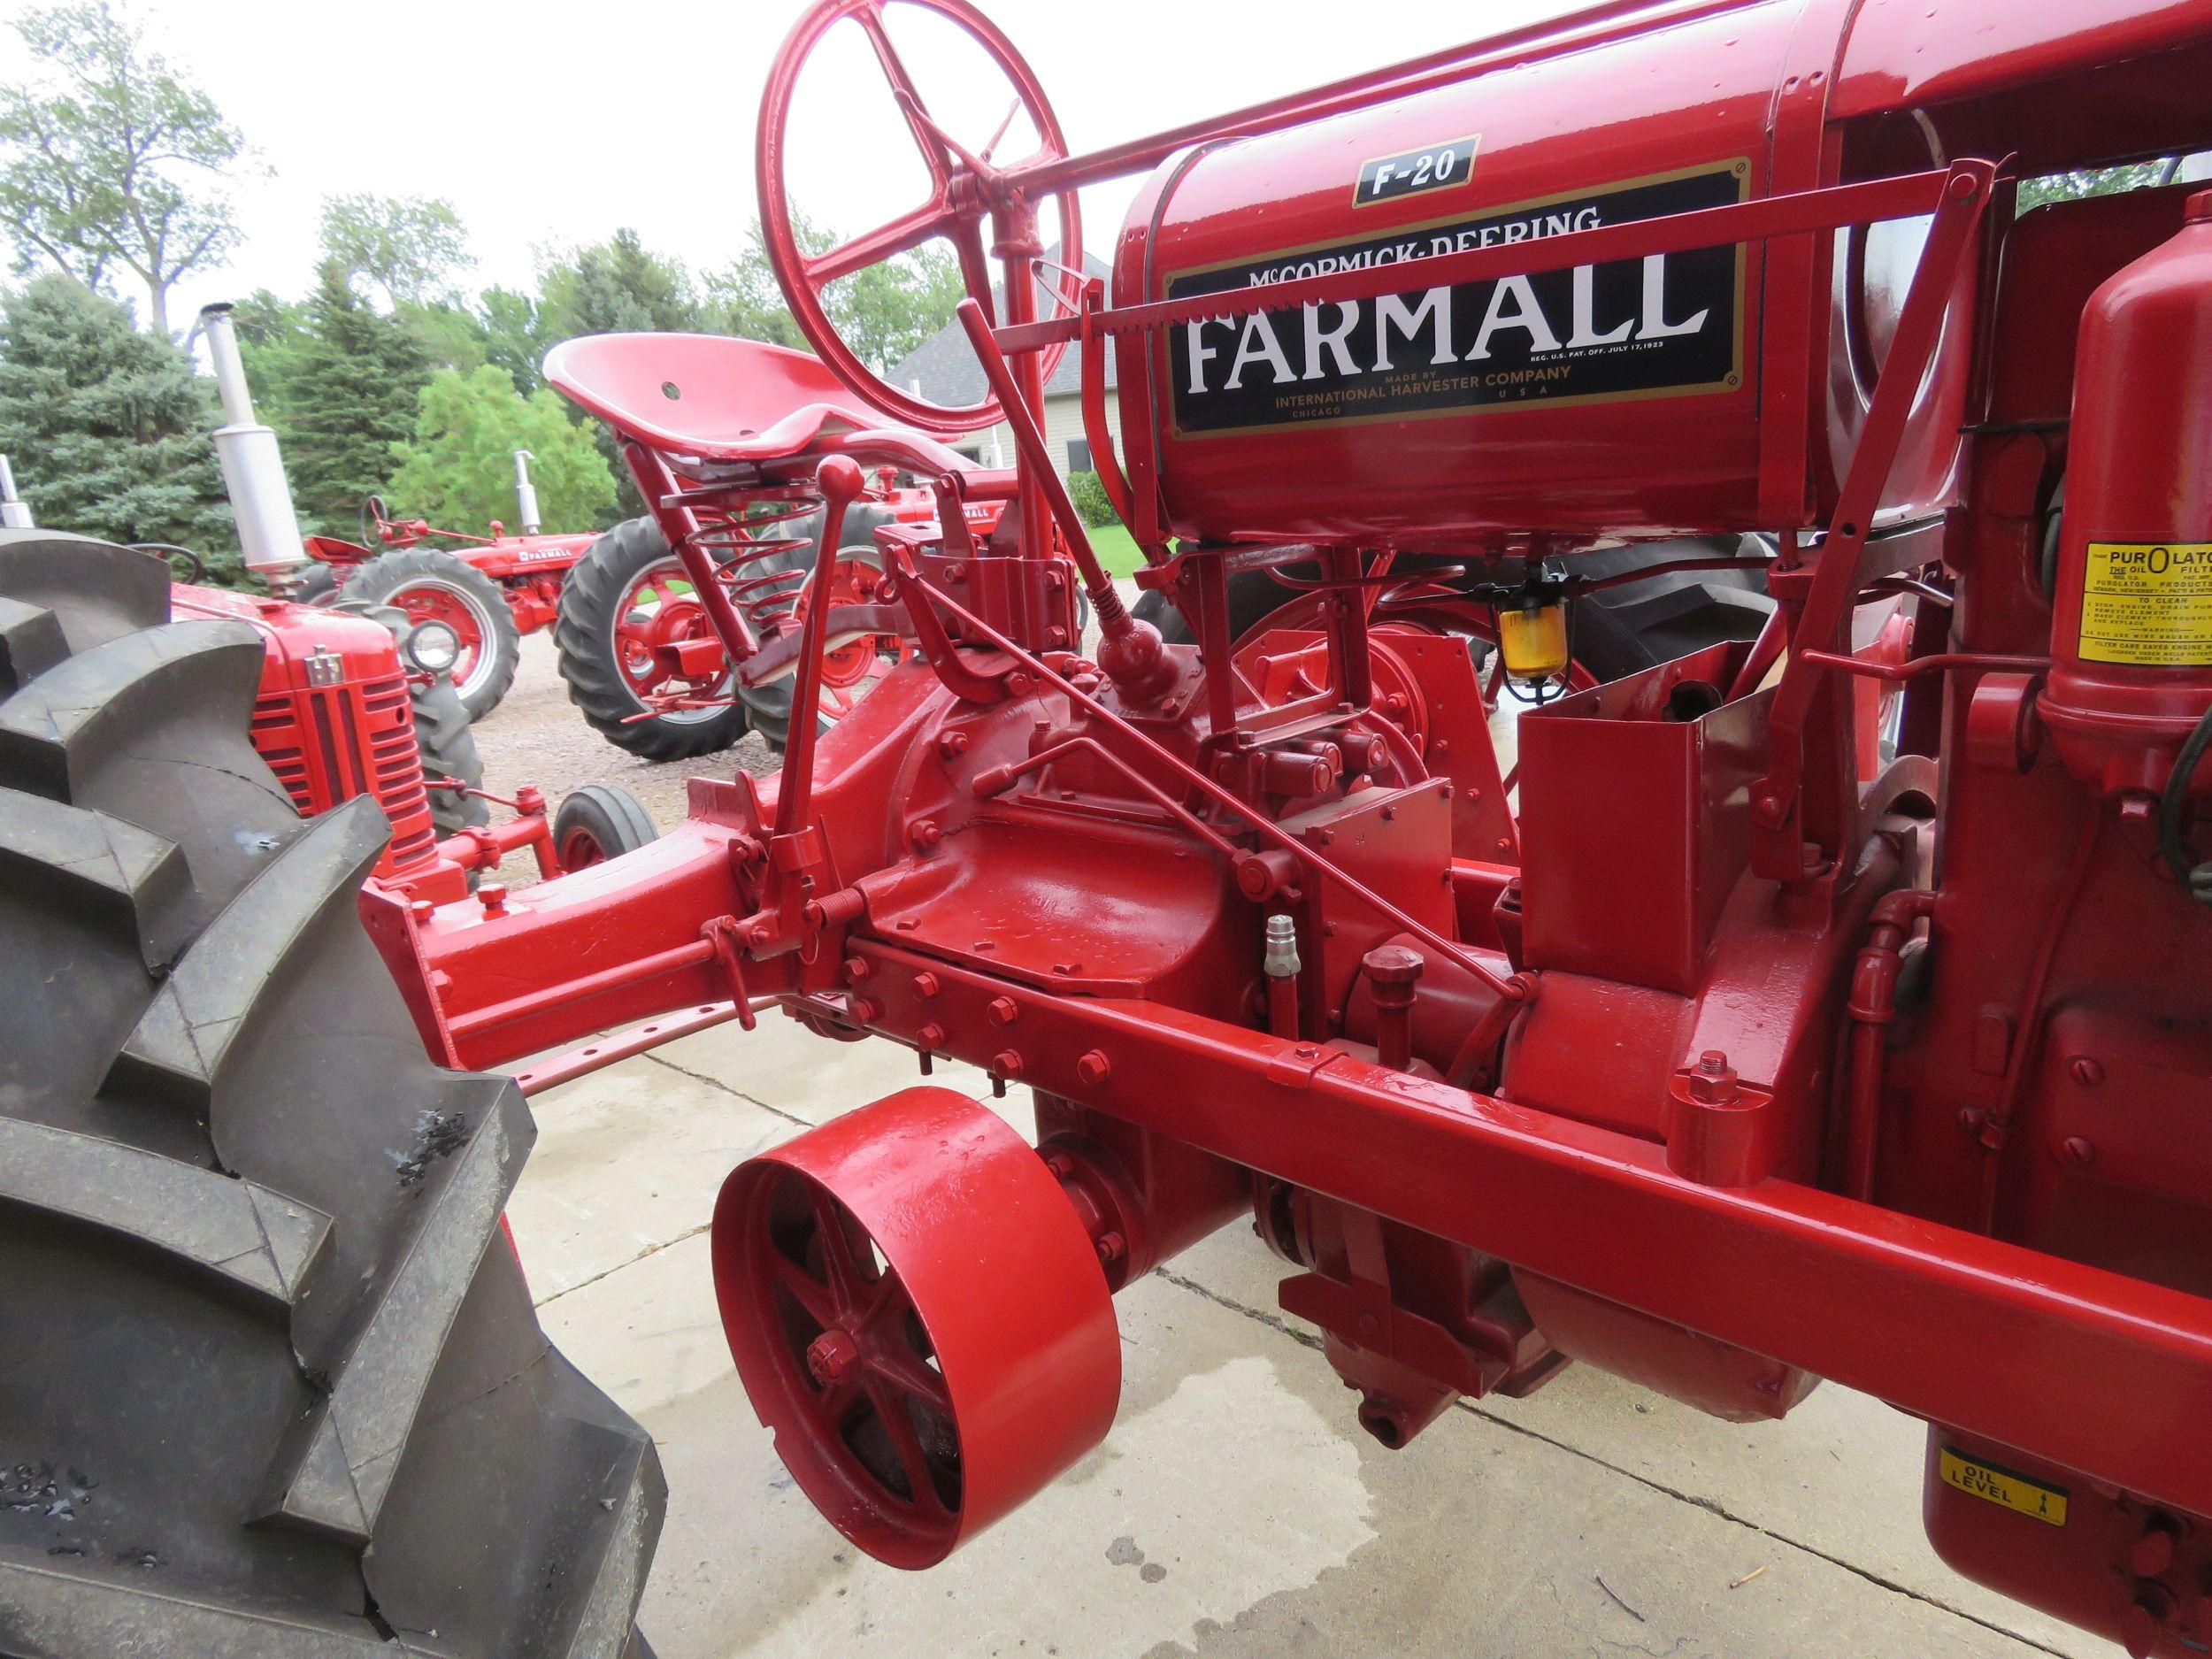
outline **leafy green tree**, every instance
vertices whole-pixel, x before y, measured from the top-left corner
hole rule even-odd
[[[949,322],[964,289],[955,257],[941,243],[930,243],[843,279],[828,288],[825,306],[841,335],[868,366],[886,373]],[[749,229],[744,252],[727,269],[707,278],[708,294],[719,330],[745,337],[807,349],[807,343],[789,312],[769,262],[761,226],[756,220]],[[793,234],[803,255],[819,255],[838,244],[841,237],[795,214]]]
[[[257,388],[265,419],[280,435],[301,517],[330,533],[349,533],[365,495],[383,492],[391,471],[392,446],[413,434],[418,396],[435,366],[419,336],[403,319],[379,314],[354,290],[342,267],[333,260],[321,267],[315,289],[302,309],[298,336],[280,351],[260,350],[257,362],[272,372]]]
[[[803,349],[810,349],[787,304],[768,259],[761,226],[757,219],[749,227],[744,250],[726,270],[710,274],[705,282],[718,331],[745,338]],[[795,216],[795,231],[803,251],[811,256],[826,250],[835,240]]]
[[[2020,212],[2045,204],[2114,194],[2165,182],[2172,164],[2161,160],[2107,168],[2062,173],[2024,180],[2019,187],[2017,206]]]
[[[705,319],[689,273],[680,262],[651,253],[634,229],[618,229],[609,242],[551,258],[541,273],[542,321],[554,340],[611,332],[700,332]]]
[[[11,457],[20,488],[41,524],[123,542],[161,541],[186,546],[201,554],[214,580],[242,586],[244,574],[211,435],[221,419],[211,384],[196,373],[182,350],[167,338],[139,332],[127,308],[60,274],[37,277],[0,304],[0,452]]]
[[[548,388],[520,396],[505,369],[489,364],[467,373],[442,371],[423,388],[412,437],[393,447],[397,465],[390,482],[396,509],[447,528],[480,534],[495,519],[513,526],[517,506],[512,487],[512,453],[518,449],[532,452],[531,470],[546,526],[555,530],[580,530],[603,526],[617,499],[615,476],[587,431],[570,419],[562,398]]]
[[[450,203],[440,198],[390,197],[365,192],[327,197],[323,209],[320,236],[325,256],[338,262],[349,277],[364,278],[380,288],[393,305],[423,303],[452,297],[457,273],[474,263],[462,224]]]
[[[246,145],[210,97],[147,47],[142,29],[104,0],[81,0],[23,12],[14,27],[46,74],[41,85],[0,88],[0,221],[15,242],[19,268],[27,272],[44,261],[96,292],[126,269],[146,287],[151,330],[167,335],[171,288],[188,272],[219,263],[240,238],[223,183],[238,171]]]

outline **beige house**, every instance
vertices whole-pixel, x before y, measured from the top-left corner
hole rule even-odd
[[[893,385],[941,404],[964,404],[981,401],[988,389],[969,340],[956,324],[949,324],[897,365],[887,378]],[[1044,424],[1047,444],[1054,464],[1063,473],[1094,470],[1082,421],[1079,354],[1071,347],[1047,385]],[[952,447],[986,465],[1011,465],[1015,457],[1011,427],[1002,425],[958,439]],[[1109,351],[1105,375],[1107,422],[1119,448],[1119,412],[1112,353]],[[1101,262],[1086,257],[1087,274],[1104,279],[1110,275]]]

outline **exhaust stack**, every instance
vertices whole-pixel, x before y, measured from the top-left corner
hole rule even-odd
[[[527,465],[535,457],[531,451],[518,449],[514,453],[517,494],[522,534],[528,536],[537,535],[541,530],[541,512],[537,495]]]
[[[35,528],[35,525],[31,508],[19,495],[9,458],[0,455],[0,526],[21,529]]]
[[[213,434],[227,490],[233,507],[244,565],[276,588],[288,584],[286,578],[306,562],[303,539],[274,432],[257,421],[230,316],[230,303],[206,305],[200,313],[198,327],[204,334],[227,423]]]

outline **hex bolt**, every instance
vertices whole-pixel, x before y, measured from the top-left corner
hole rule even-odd
[[[2076,1056],[2070,1061],[2069,1073],[2074,1082],[2081,1087],[2093,1087],[2101,1084],[2105,1075],[2103,1068],[2099,1061],[2088,1056]]]
[[[508,912],[507,904],[508,888],[503,883],[488,882],[479,885],[477,895],[483,915],[488,918],[505,916]]]
[[[937,747],[941,759],[949,763],[964,754],[970,747],[970,740],[966,731],[954,730],[943,733],[939,739]]]
[[[1042,1153],[1042,1160],[1048,1171],[1057,1181],[1064,1183],[1071,1178],[1075,1171],[1074,1161],[1064,1151],[1055,1149]]]
[[[1024,1064],[1021,1055],[1018,1051],[1008,1049],[995,1056],[989,1066],[989,1072],[995,1080],[1002,1081],[1017,1080],[1023,1075]]]
[[[1011,1025],[1019,1019],[1021,1011],[1018,1004],[1012,998],[1002,995],[994,999],[987,1006],[987,1013],[994,1022],[1002,1026]]]
[[[873,1025],[882,1018],[885,1010],[882,1003],[872,998],[856,994],[849,994],[847,1003],[849,1015],[854,1022],[862,1025]]]
[[[1724,1050],[1709,1049],[1701,1053],[1698,1064],[1688,1078],[1687,1089],[1692,1099],[1702,1104],[1723,1105],[1733,1100],[1737,1093],[1738,1075],[1729,1064],[1728,1057]]]
[[[926,971],[915,975],[910,987],[915,998],[925,1001],[933,1000],[940,994],[941,984],[936,975]]]
[[[1091,1049],[1083,1054],[1078,1060],[1076,1069],[1078,1079],[1087,1087],[1096,1087],[1107,1081],[1111,1075],[1112,1067],[1109,1058],[1102,1050]]]
[[[854,956],[847,959],[843,964],[846,976],[855,981],[864,981],[872,976],[875,971],[874,964],[865,957]]]
[[[1125,1240],[1118,1232],[1108,1231],[1098,1237],[1094,1242],[1096,1253],[1102,1264],[1110,1264],[1120,1258],[1125,1252]]]
[[[941,831],[933,819],[924,818],[916,821],[908,830],[908,839],[916,850],[925,854],[933,849],[941,839]]]
[[[916,1033],[916,1047],[926,1055],[939,1051],[945,1048],[947,1034],[941,1025],[933,1023],[923,1025]]]

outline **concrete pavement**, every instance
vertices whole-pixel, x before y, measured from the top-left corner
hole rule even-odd
[[[1955,1578],[1934,1559],[1919,1531],[1920,1426],[1866,1397],[1824,1386],[1782,1425],[1727,1425],[1580,1366],[1528,1400],[1462,1405],[1394,1454],[1363,1436],[1310,1331],[1275,1309],[1279,1266],[1242,1227],[1232,1226],[1118,1298],[1125,1364],[1121,1413],[1106,1443],[1041,1498],[931,1573],[903,1575],[858,1555],[791,1486],[736,1382],[714,1313],[705,1231],[722,1175],[744,1156],[917,1079],[913,1055],[883,1041],[833,1045],[772,1017],[753,1034],[722,1026],[537,1098],[540,1140],[510,1214],[548,1333],[656,1435],[672,1494],[642,1622],[663,1659],[783,1655],[1056,1655],[1060,1659],[1164,1659],[1168,1655],[1437,1655],[1439,1659],[1549,1659],[1553,1655],[2101,1655],[2112,1650]],[[936,1081],[987,1097],[979,1072],[941,1065]],[[1028,1133],[1028,1102],[1018,1089],[999,1109]]]

